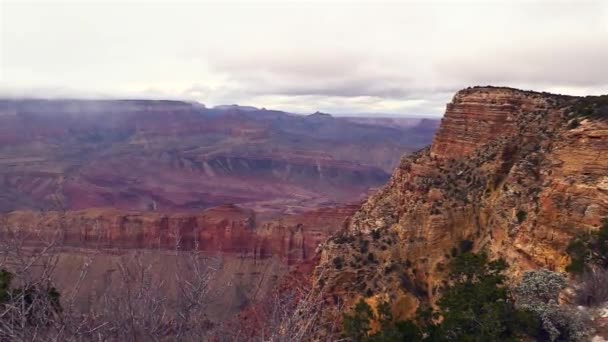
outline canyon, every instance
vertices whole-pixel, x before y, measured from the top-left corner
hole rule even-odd
[[[63,273],[58,281],[68,285],[77,276],[76,265],[93,252],[98,260],[87,290],[105,287],[98,279],[112,279],[118,259],[138,252],[153,261],[156,274],[165,274],[183,254],[193,250],[222,260],[213,288],[225,290],[210,307],[210,312],[221,321],[239,314],[254,320],[256,308],[269,294],[294,285],[288,279],[309,280],[334,308],[322,311],[323,320],[338,320],[343,310],[362,298],[372,305],[388,300],[394,317],[407,320],[419,307],[432,307],[441,295],[451,258],[465,248],[489,253],[491,258],[503,258],[510,266],[506,274],[514,282],[527,270],[542,268],[563,272],[570,261],[565,250],[575,235],[597,229],[608,214],[608,98],[604,96],[577,97],[490,86],[463,89],[454,95],[440,124],[429,119],[381,119],[350,117],[338,118],[320,112],[306,116],[233,105],[207,109],[200,104],[138,101],[125,103],[57,102],[50,106],[39,101],[6,104],[0,107],[0,121],[8,123],[2,135],[2,219],[5,227],[19,227],[28,237],[61,238]],[[26,116],[39,123],[35,129],[24,124]],[[109,116],[99,125],[99,112]],[[52,210],[55,202],[64,209]]]
[[[278,111],[239,106],[223,106],[208,109],[203,104],[174,101],[122,100],[0,100],[0,212],[29,209],[56,209],[74,210],[103,207],[142,211],[196,211],[228,203],[237,204],[265,212],[291,213],[363,199],[368,189],[383,185],[402,154],[415,151],[429,143],[439,120],[423,119],[404,119],[410,124],[390,127],[372,122],[361,123],[321,113],[298,115]]]
[[[508,276],[514,281],[525,271],[540,267],[562,272],[569,263],[566,247],[575,235],[600,228],[602,219],[608,215],[608,96],[574,97],[499,87],[475,87],[459,91],[447,106],[444,118],[431,146],[403,158],[387,185],[371,196],[348,220],[344,227],[320,248],[320,260],[316,274],[321,277],[320,289],[333,295],[333,303],[349,305],[363,297],[371,305],[385,300],[391,303],[394,316],[406,319],[412,316],[418,307],[433,305],[439,296],[447,278],[447,266],[452,258],[464,248],[488,252],[491,258],[502,258],[509,263]]]
[[[80,303],[86,311],[104,292],[120,283],[119,272],[122,263],[142,258],[149,263],[156,282],[165,283],[167,295],[174,295],[178,284],[172,274],[195,253],[214,261],[215,273],[209,290],[217,294],[209,304],[208,313],[217,321],[227,319],[247,306],[264,298],[291,272],[311,263],[319,245],[337,231],[371,191],[385,183],[402,154],[414,151],[428,144],[438,126],[438,120],[415,118],[380,119],[336,117],[323,113],[303,115],[236,105],[207,108],[203,104],[177,101],[133,100],[61,100],[5,99],[0,101],[0,219],[2,239],[8,242],[16,232],[29,248],[40,251],[51,242],[58,257],[54,283],[64,292],[77,282],[83,265],[90,265],[78,295]]]

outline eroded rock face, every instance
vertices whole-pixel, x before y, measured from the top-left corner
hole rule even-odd
[[[71,211],[64,214],[57,213],[13,212],[4,216],[5,226],[14,229],[18,227],[28,232],[32,243],[36,243],[42,236],[49,242],[54,236],[64,247],[75,247],[83,249],[111,248],[126,249],[170,250],[175,249],[181,251],[197,249],[212,255],[230,255],[252,260],[276,257],[291,265],[312,258],[318,245],[341,227],[345,219],[355,211],[356,206],[346,206],[320,209],[310,212],[273,219],[257,219],[254,211],[231,205],[226,205],[205,210],[198,214],[180,213],[128,212],[111,209],[93,209],[78,211]]]
[[[446,158],[456,158],[466,156],[482,146],[493,141],[499,136],[510,136],[519,131],[518,126],[523,122],[519,115],[545,111],[553,105],[552,97],[536,93],[515,91],[507,88],[473,88],[458,92],[447,106],[445,115],[431,147],[431,155]]]
[[[439,131],[431,147],[403,159],[387,185],[367,201],[352,217],[344,230],[326,243],[321,250],[321,268],[334,270],[325,276],[326,289],[338,294],[347,302],[359,296],[387,297],[402,311],[395,313],[405,318],[412,314],[420,301],[433,302],[438,296],[445,274],[445,267],[463,239],[472,241],[474,250],[488,250],[492,257],[504,257],[511,266],[510,275],[516,276],[525,270],[540,267],[563,271],[568,262],[565,250],[570,239],[577,233],[598,228],[602,218],[608,215],[608,122],[600,117],[585,119],[575,118],[580,98],[523,91],[507,88],[482,87],[458,92],[448,106]]]
[[[358,204],[324,208],[300,214],[269,217],[235,205],[224,205],[196,213],[170,213],[123,211],[115,209],[89,209],[64,213],[52,212],[43,213],[28,211],[14,212],[0,216],[0,239],[9,240],[4,234],[20,234],[28,248],[36,247],[55,241],[54,255],[58,257],[53,282],[61,293],[68,293],[79,280],[81,270],[87,265],[87,275],[77,296],[77,304],[84,310],[98,302],[100,293],[119,291],[122,280],[116,269],[125,262],[130,263],[140,258],[153,274],[155,282],[163,283],[162,293],[170,298],[176,295],[178,267],[185,267],[193,255],[189,252],[196,249],[214,263],[214,273],[209,285],[210,297],[206,312],[213,321],[226,320],[247,307],[264,300],[278,285],[287,284],[292,278],[305,279],[317,263],[313,261],[316,248],[333,233],[342,227],[345,219],[358,209]]]

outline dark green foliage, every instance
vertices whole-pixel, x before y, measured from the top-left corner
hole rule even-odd
[[[486,254],[463,253],[454,259],[450,266],[450,276],[451,284],[444,290],[443,295],[438,302],[439,310],[438,314],[443,317],[443,321],[432,329],[433,334],[430,340],[485,341],[498,341],[515,340],[530,329],[528,325],[529,321],[520,321],[526,314],[518,311],[514,306],[508,294],[508,289],[504,285],[505,277],[502,273],[508,267],[504,260],[489,261]]]
[[[341,257],[335,257],[333,260],[334,267],[338,270],[342,269],[343,265],[343,261]]]
[[[372,309],[362,298],[356,305],[354,311],[351,315],[345,314],[343,318],[343,322],[344,336],[354,341],[384,342],[401,341],[422,341],[422,331],[415,323],[408,321],[404,321],[394,322],[389,303],[385,302],[380,303],[377,309],[377,315],[373,313]],[[371,323],[373,321],[379,322],[380,328],[376,333],[370,333]]]
[[[608,119],[608,95],[602,95],[600,96],[587,96],[576,101],[576,102],[571,108],[573,117],[596,119],[604,120]]]
[[[343,323],[344,335],[356,341],[362,341],[367,339],[370,328],[371,320],[375,318],[371,308],[362,298],[356,305],[352,315],[345,314],[343,317]]]
[[[423,337],[423,333],[421,329],[414,323],[410,321],[398,321],[398,322],[385,325],[381,325],[381,330],[374,334],[369,337],[369,341],[378,342],[408,341],[416,342],[417,341],[422,341]]]
[[[400,321],[396,323],[394,329],[401,338],[400,341],[412,341],[410,342],[422,341],[423,336],[420,328],[414,323],[410,321]],[[391,340],[395,342],[395,339]]]
[[[390,307],[389,303],[385,302],[381,302],[377,309],[378,315],[377,319],[379,322],[383,330],[389,328],[393,322],[393,316]]]
[[[459,252],[458,248],[454,247],[451,250],[451,257],[455,257],[457,256]]]
[[[604,263],[604,266],[608,266],[608,218],[603,219],[603,224],[599,231],[597,232],[596,237],[595,245],[594,246],[599,256]]]
[[[461,253],[466,253],[472,251],[474,245],[473,241],[465,239],[466,240],[461,240],[459,244],[459,248]]]
[[[504,280],[502,273],[508,266],[505,261],[501,259],[489,262],[486,253],[481,253],[477,254],[473,253],[463,253],[451,261],[450,266],[450,278],[455,284],[464,283],[477,282],[480,280],[491,280],[495,282],[495,284],[501,284]]]
[[[518,210],[517,215],[516,213],[517,220],[519,224],[523,223],[526,220],[527,216],[527,212],[523,210]]]
[[[10,297],[10,286],[13,279],[13,274],[3,269],[1,270],[0,271],[0,303],[6,303]]]
[[[361,243],[360,250],[361,254],[364,254],[368,252],[369,248],[369,241],[367,240],[362,240]]]
[[[569,255],[571,259],[570,263],[566,268],[567,271],[571,273],[580,274],[584,272],[586,259],[590,258],[588,257],[589,251],[587,247],[589,237],[586,235],[574,238],[569,244],[566,251]]]
[[[602,226],[598,231],[580,235],[574,238],[569,244],[566,250],[571,259],[571,263],[567,266],[566,270],[571,273],[580,274],[589,266],[598,266],[604,268],[608,268],[608,218],[604,218]]]
[[[372,263],[375,263],[376,262],[375,255],[371,252],[369,252],[367,256],[367,260]]]
[[[38,287],[18,288],[13,287],[12,284],[15,275],[3,269],[0,272],[0,311],[7,305],[25,307],[26,316],[29,324],[39,324],[47,322],[48,316],[56,313],[60,313],[62,310],[60,303],[60,294],[55,288],[49,285],[43,288]],[[46,303],[41,308],[33,307],[35,301]]]
[[[337,235],[333,240],[334,243],[337,244],[342,244],[349,243],[353,242],[353,237],[349,235]]]
[[[356,305],[353,315],[344,315],[344,327],[345,335],[356,341],[515,341],[525,336],[540,338],[542,334],[541,323],[538,316],[528,311],[519,310],[515,307],[505,283],[503,272],[508,266],[503,260],[490,261],[485,253],[475,254],[466,252],[454,257],[449,266],[450,281],[438,303],[439,311],[433,311],[429,309],[419,308],[414,321],[394,321],[389,303],[380,303],[377,317],[368,305],[361,301]],[[380,324],[380,330],[371,335],[369,330],[372,319]],[[442,317],[441,323],[436,323],[438,317]]]

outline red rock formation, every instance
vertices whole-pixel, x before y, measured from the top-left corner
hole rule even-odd
[[[447,106],[445,114],[431,148],[431,155],[446,158],[456,158],[466,156],[482,146],[501,136],[509,136],[519,131],[518,126],[523,121],[520,116],[547,110],[552,104],[553,97],[531,92],[522,92],[507,88],[473,88],[458,92]]]
[[[404,159],[386,186],[370,198],[350,220],[347,227],[322,247],[321,266],[325,269],[335,269],[325,279],[326,287],[348,301],[371,291],[377,299],[388,295],[400,310],[399,316],[412,315],[419,301],[433,301],[439,294],[451,252],[464,239],[473,241],[475,250],[488,250],[493,257],[504,257],[510,264],[512,277],[532,268],[541,267],[562,271],[569,261],[564,250],[574,234],[597,228],[602,218],[608,215],[608,134],[607,106],[600,98],[577,98],[503,88],[484,87],[464,90],[458,93],[447,107],[445,118],[431,147]],[[580,112],[594,111],[594,115],[583,117]]]
[[[197,214],[176,213],[168,214],[149,212],[125,212],[112,209],[93,209],[69,212],[62,214],[55,212],[44,213],[24,212],[13,212],[4,216],[8,227],[21,227],[30,232],[31,242],[36,242],[41,234],[48,239],[58,233],[63,246],[85,249],[108,248],[133,249],[169,249],[188,250],[197,249],[210,254],[233,255],[249,259],[261,259],[277,257],[289,265],[312,258],[316,248],[341,226],[345,219],[354,212],[357,206],[348,206],[322,209],[272,220],[257,221],[255,212],[232,205],[227,205],[209,209]]]

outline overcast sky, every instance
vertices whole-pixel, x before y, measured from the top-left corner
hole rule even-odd
[[[608,0],[562,2],[556,1],[400,2],[382,3],[316,2],[236,3],[123,1],[33,2],[0,0],[0,94],[5,96],[165,98],[194,100],[210,105],[235,103],[305,113],[319,110],[332,113],[371,113],[441,115],[455,90],[472,85],[502,85],[572,94],[608,94]]]

